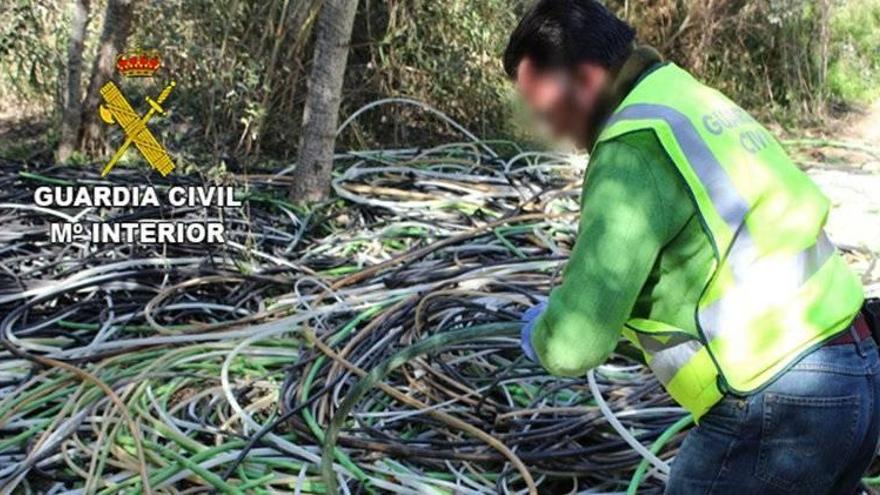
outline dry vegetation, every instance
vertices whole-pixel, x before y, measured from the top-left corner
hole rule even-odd
[[[228,164],[287,161],[295,157],[318,2],[314,0],[274,0],[253,3],[239,0],[151,1],[131,1],[133,24],[127,46],[156,47],[163,53],[166,73],[181,82],[174,101],[174,116],[159,125],[165,139],[185,143],[191,160],[224,161]],[[785,122],[812,122],[852,102],[873,98],[878,64],[880,2],[844,0],[687,0],[612,0],[609,5],[636,25],[642,38],[754,110]],[[485,138],[525,138],[511,118],[515,108],[498,60],[508,32],[525,5],[522,0],[453,1],[393,0],[382,2],[361,2],[355,24],[342,105],[343,116],[370,101],[386,97],[407,97],[433,104]],[[51,129],[31,155],[49,157],[58,139],[68,38],[74,2],[55,0],[17,0],[2,7],[11,21],[0,26],[0,61],[8,68],[0,77],[3,106],[32,106]],[[411,108],[390,105],[367,114],[341,138],[345,146],[412,146],[436,142],[450,130]],[[92,2],[84,53],[84,67],[92,68],[103,22],[105,2]],[[8,157],[10,143],[0,137],[0,147]],[[82,83],[84,91],[90,75],[86,70]],[[136,88],[139,92],[160,90],[156,88]]]

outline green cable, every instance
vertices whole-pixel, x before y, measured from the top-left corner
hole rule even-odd
[[[519,249],[504,236],[503,231],[505,229],[493,229],[493,234],[512,254],[521,259],[525,259],[528,257]]]
[[[656,440],[652,445],[650,449],[651,453],[657,454],[670,439],[685,428],[693,423],[693,417],[689,414],[681,418],[666,429]],[[635,495],[649,467],[649,463],[647,459],[643,458],[636,470],[629,484],[626,495]]]
[[[880,475],[878,475],[878,476],[862,478],[862,482],[867,485],[872,486],[876,486],[880,485]]]
[[[173,450],[146,440],[145,443],[157,449],[196,474],[204,480],[212,485],[216,489],[224,493],[237,494],[245,493],[238,489],[228,484],[217,475],[202,467],[195,461],[189,458],[183,456]]]
[[[35,180],[41,182],[57,185],[67,186],[71,186],[76,184],[75,182],[51,177],[31,172],[21,171],[20,170],[19,175],[21,178]]]

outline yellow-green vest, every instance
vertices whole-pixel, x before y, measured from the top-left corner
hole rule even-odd
[[[696,334],[656,321],[634,318],[628,321],[623,334],[644,352],[649,366],[673,398],[698,418],[726,393],[745,394],[761,388],[803,356],[849,326],[864,301],[860,280],[850,271],[823,231],[830,204],[812,181],[799,170],[775,138],[751,116],[720,93],[699,83],[690,74],[673,64],[667,64],[646,75],[617,108],[599,136],[598,143],[627,133],[647,129],[655,132],[690,191],[715,253],[714,269],[706,282],[695,316]]]

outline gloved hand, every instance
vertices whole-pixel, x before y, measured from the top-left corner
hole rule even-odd
[[[521,320],[524,324],[521,331],[521,346],[522,350],[527,357],[534,362],[538,362],[538,358],[536,353],[531,344],[531,333],[538,319],[547,306],[547,302],[543,301],[525,311],[521,316]]]

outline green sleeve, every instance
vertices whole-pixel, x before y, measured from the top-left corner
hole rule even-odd
[[[553,375],[577,376],[602,363],[616,346],[623,328],[663,246],[678,232],[691,214],[692,208],[686,195],[681,194],[674,166],[652,135],[646,146],[632,144],[619,140],[601,143],[593,154],[584,184],[578,235],[560,285],[552,290],[546,311],[540,316],[531,336],[531,342],[543,366]]]

